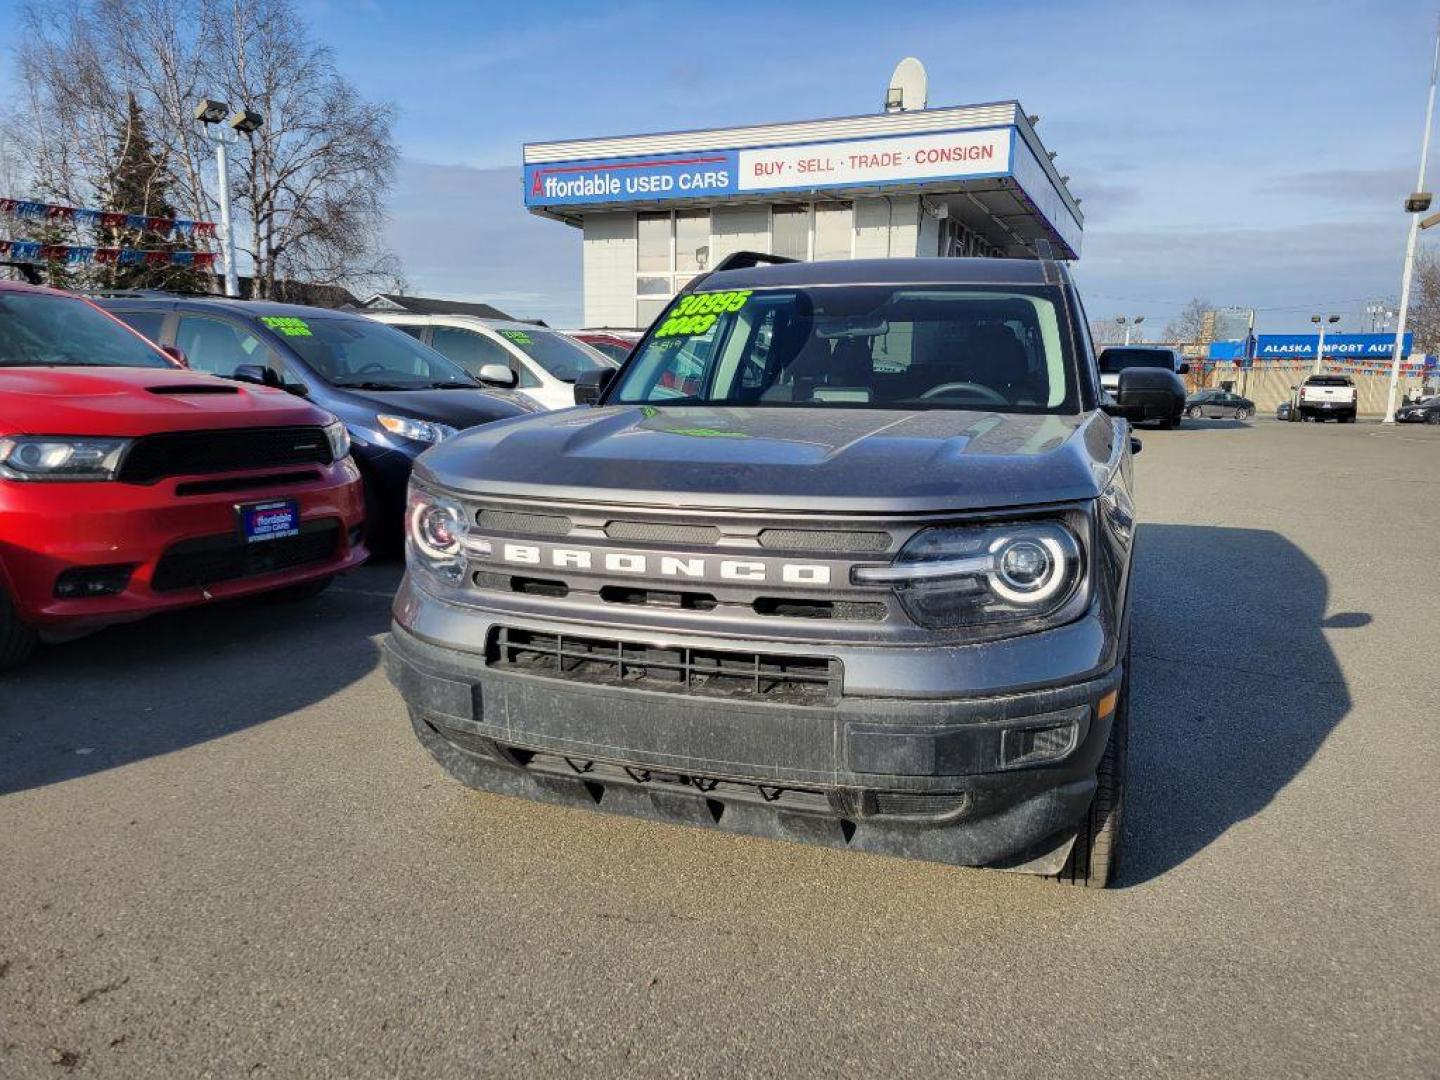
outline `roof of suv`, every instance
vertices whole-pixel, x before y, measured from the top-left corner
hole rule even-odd
[[[946,258],[903,258],[836,260],[784,263],[715,272],[694,283],[705,290],[860,284],[964,285],[979,284],[1043,285],[1047,283],[1044,263],[1039,260],[978,257],[950,257]]]

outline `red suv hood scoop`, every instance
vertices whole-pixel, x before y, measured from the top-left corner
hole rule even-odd
[[[240,387],[231,385],[220,385],[201,383],[152,386],[146,388],[151,394],[166,395],[207,395],[236,394],[240,392]]]

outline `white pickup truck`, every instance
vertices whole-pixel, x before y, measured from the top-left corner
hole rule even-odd
[[[1296,395],[1289,416],[1292,421],[1309,420],[1322,421],[1331,419],[1341,422],[1354,423],[1357,412],[1357,390],[1351,378],[1345,375],[1329,374],[1310,375],[1295,391]]]

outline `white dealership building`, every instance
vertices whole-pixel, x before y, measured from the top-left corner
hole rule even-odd
[[[1083,224],[1080,208],[1036,133],[1036,121],[1015,100],[985,105],[899,109],[870,115],[751,126],[535,143],[524,146],[525,203],[532,212],[583,230],[584,325],[626,328],[646,325],[685,282],[734,251],[754,250],[807,259],[971,255],[1033,257],[1044,239],[1059,258],[1078,258]]]

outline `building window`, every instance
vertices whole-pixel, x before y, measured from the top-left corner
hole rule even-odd
[[[771,253],[778,256],[801,260],[808,259],[809,220],[810,212],[809,206],[787,207],[773,207],[771,222]]]
[[[851,203],[837,204],[817,204],[814,213],[814,237],[811,257],[815,261],[820,261],[852,258],[853,247],[853,209]]]
[[[819,203],[811,205],[773,207],[771,217],[771,253],[789,258],[817,261],[852,258],[854,225],[853,204],[847,203]]]
[[[710,214],[707,210],[687,211],[637,213],[636,298],[636,326],[647,326],[664,308],[670,299],[695,275],[708,269],[711,240]]]

